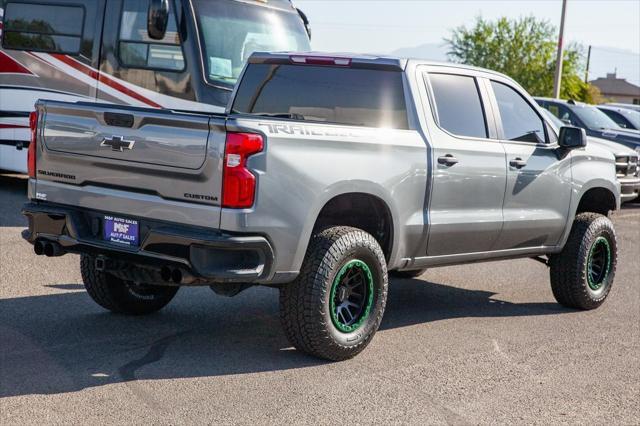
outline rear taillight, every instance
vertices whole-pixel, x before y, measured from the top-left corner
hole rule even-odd
[[[34,111],[29,114],[30,140],[28,151],[28,176],[31,178],[36,178],[36,159],[37,129],[38,115],[37,111]]]
[[[255,198],[256,178],[254,174],[246,167],[248,157],[263,150],[263,139],[261,135],[249,133],[228,133],[226,139],[226,144],[224,160],[222,190],[222,206],[228,208],[247,208],[252,206]]]

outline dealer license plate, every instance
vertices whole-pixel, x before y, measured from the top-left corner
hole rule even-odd
[[[139,224],[137,220],[117,217],[106,215],[104,217],[103,236],[106,241],[131,246],[138,246],[139,242]]]

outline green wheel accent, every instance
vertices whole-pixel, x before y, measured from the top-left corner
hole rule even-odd
[[[610,245],[608,241],[605,237],[601,236],[595,240],[590,249],[587,264],[587,274],[588,284],[590,289],[596,291],[600,290],[605,284],[608,278],[612,262]]]
[[[355,331],[365,322],[369,315],[373,304],[374,294],[374,285],[371,270],[362,260],[354,259],[345,264],[340,270],[333,281],[330,294],[330,311],[332,322],[338,330],[344,333],[349,333]]]

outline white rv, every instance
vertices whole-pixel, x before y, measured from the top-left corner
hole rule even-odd
[[[245,61],[253,51],[310,50],[308,21],[304,15],[286,0],[0,0],[0,170],[26,172],[27,149],[30,140],[28,117],[38,99],[69,101],[99,101],[157,108],[196,111],[223,111]]]

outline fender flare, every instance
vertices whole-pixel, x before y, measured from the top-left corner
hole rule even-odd
[[[597,188],[602,188],[607,190],[613,194],[615,199],[615,210],[619,210],[621,205],[620,196],[620,184],[607,179],[599,178],[594,178],[580,186],[574,186],[567,218],[567,223],[565,227],[565,230],[559,242],[558,249],[562,249],[567,242],[578,207],[583,197],[589,190]]]
[[[314,203],[308,210],[308,214],[304,221],[305,225],[301,233],[293,264],[294,269],[299,270],[305,257],[308,245],[310,241],[314,226],[322,210],[327,203],[338,196],[351,193],[355,193],[369,195],[377,198],[387,206],[391,215],[392,241],[388,264],[393,265],[397,260],[401,228],[397,219],[399,216],[396,206],[392,201],[393,197],[385,188],[378,184],[362,180],[352,180],[337,182],[332,184],[319,193]]]

